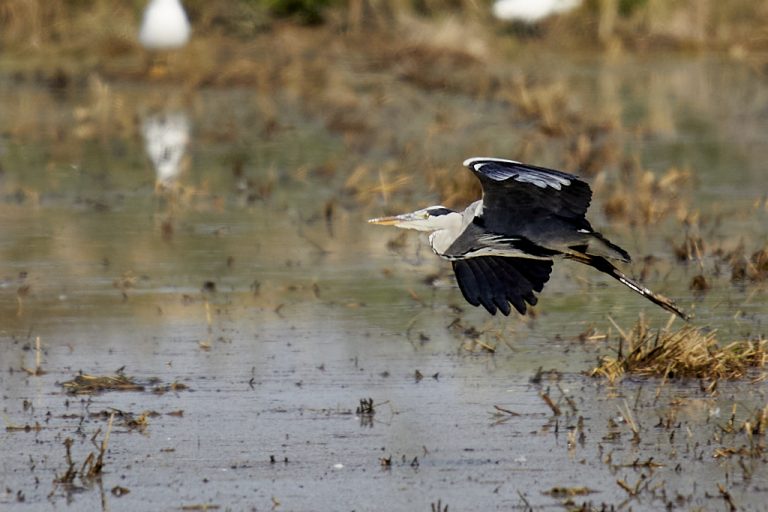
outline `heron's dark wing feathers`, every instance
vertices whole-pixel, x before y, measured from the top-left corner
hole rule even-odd
[[[465,161],[465,165],[479,178],[483,189],[483,216],[489,224],[489,229],[503,232],[508,231],[526,223],[526,219],[534,219],[552,216],[570,220],[580,227],[591,201],[591,190],[588,184],[576,176],[563,172],[506,160],[486,158],[474,158]]]
[[[492,256],[484,256],[453,261],[453,267],[460,290],[467,301],[474,306],[482,306],[490,313],[495,315],[497,310],[508,316],[511,312],[510,303],[520,314],[525,314],[527,308],[526,304],[534,305],[538,302],[534,292],[540,292],[548,280],[552,267],[552,260],[541,260]]]

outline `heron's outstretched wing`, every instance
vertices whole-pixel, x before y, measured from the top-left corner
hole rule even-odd
[[[588,184],[576,176],[559,171],[524,164],[508,160],[484,158],[469,158],[464,163],[480,180],[483,190],[483,216],[488,230],[503,233],[518,231],[530,223],[532,219],[538,219],[555,216],[572,222],[575,226],[580,227],[591,200],[591,190]]]
[[[538,302],[534,292],[540,292],[549,278],[553,261],[543,260],[490,256],[453,260],[453,267],[460,290],[467,301],[474,306],[482,306],[490,313],[495,315],[498,308],[505,316],[511,313],[510,303],[520,314],[525,314],[527,308],[526,303],[534,305]]]

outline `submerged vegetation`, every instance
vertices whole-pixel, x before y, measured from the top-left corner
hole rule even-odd
[[[60,383],[67,392],[74,394],[89,394],[112,390],[119,391],[143,391],[145,387],[135,382],[133,378],[120,373],[110,376],[96,376],[84,374],[77,375],[71,380]]]
[[[182,383],[176,382],[166,385],[159,385],[159,379],[151,379],[145,384],[140,383],[134,378],[126,375],[120,371],[113,375],[98,376],[85,374],[77,374],[73,379],[60,383],[67,393],[75,395],[88,394],[86,395],[95,394],[107,391],[145,391],[149,386],[155,386],[150,389],[157,394],[163,394],[170,391],[177,391],[186,390],[187,386]]]

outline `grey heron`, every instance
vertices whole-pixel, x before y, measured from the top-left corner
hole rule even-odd
[[[483,197],[469,205],[462,213],[442,206],[432,206],[410,213],[395,216],[370,219],[370,223],[429,232],[429,243],[435,254],[451,262],[460,289],[465,299],[474,306],[483,306],[489,313],[510,315],[512,305],[521,315],[538,301],[536,293],[541,292],[550,275],[554,259],[562,258],[580,262],[607,274],[654,303],[686,320],[688,316],[669,299],[648,289],[625,275],[608,260],[630,262],[630,254],[593,229],[585,216],[591,201],[592,192],[588,184],[577,176],[559,171],[498,158],[481,157],[468,159],[463,163],[481,182]]]

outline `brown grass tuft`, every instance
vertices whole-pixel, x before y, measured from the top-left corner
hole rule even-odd
[[[746,275],[753,281],[763,281],[768,280],[768,246],[753,253],[747,266]]]
[[[644,226],[653,225],[666,218],[676,218],[682,220],[690,216],[688,197],[693,174],[691,170],[671,168],[661,174],[644,169],[637,160],[627,159],[618,180],[597,181],[594,188],[597,195],[603,197],[603,212],[611,221],[624,222],[633,226]],[[677,253],[682,257],[686,256],[685,247]]]
[[[738,379],[744,377],[751,368],[761,368],[768,364],[768,340],[763,339],[735,341],[721,347],[716,338],[716,331],[690,325],[686,325],[679,329],[651,329],[641,317],[629,333],[620,330],[620,339],[618,353],[615,357],[606,356],[601,359],[598,365],[589,372],[589,376],[605,378],[612,382],[622,378],[626,373],[647,377],[682,378],[694,378],[712,381],[710,388],[714,390],[714,383],[721,379]]]
[[[75,394],[90,394],[113,390],[120,391],[143,391],[145,387],[135,382],[134,379],[119,372],[118,374],[110,376],[96,376],[84,374],[77,375],[71,380],[61,383],[61,385],[68,393]]]
[[[731,270],[731,282],[740,282],[749,281],[753,283],[760,283],[768,280],[768,246],[760,248],[753,252],[751,256],[747,256],[747,250],[742,242],[738,247],[730,251],[718,250],[712,252],[722,262],[730,266]]]

